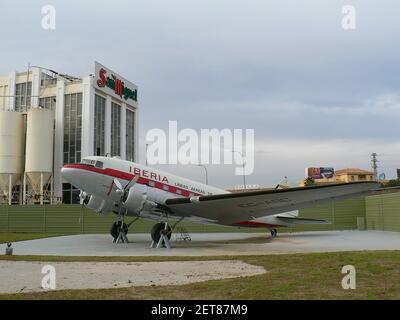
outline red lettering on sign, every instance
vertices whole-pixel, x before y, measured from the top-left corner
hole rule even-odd
[[[106,83],[106,70],[103,68],[101,68],[99,72],[99,78],[101,78],[97,81],[97,85],[100,87],[105,87]]]

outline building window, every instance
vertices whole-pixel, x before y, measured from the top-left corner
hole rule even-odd
[[[100,96],[95,95],[95,99],[94,122],[94,155],[105,155],[105,111],[106,99]]]
[[[56,106],[56,97],[44,97],[39,99],[39,106],[45,109],[55,110]]]
[[[28,85],[25,83],[16,84],[15,101],[15,111],[21,112],[22,111],[27,111],[31,104],[32,86],[32,82],[28,82]]]
[[[80,195],[80,190],[79,190],[70,184],[68,183],[64,183],[62,184],[63,190],[63,203],[66,204],[79,204],[80,202],[79,193]]]
[[[132,111],[128,109],[126,111],[126,160],[131,161],[135,161],[135,154],[134,150],[135,144],[135,112]]]
[[[8,93],[8,86],[0,86],[0,110],[5,110],[3,111],[8,110],[8,108],[6,109],[6,100]]]
[[[121,156],[121,138],[120,134],[121,128],[121,106],[115,103],[112,103],[111,114],[111,156]]]
[[[81,149],[82,127],[82,93],[77,93],[75,94],[65,95],[64,118],[64,163],[79,163],[81,160]]]

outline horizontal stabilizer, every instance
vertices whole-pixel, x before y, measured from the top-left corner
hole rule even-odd
[[[298,224],[331,224],[331,222],[326,220],[317,219],[307,218],[292,217],[282,216],[277,216],[278,219],[281,220],[286,223],[291,224],[297,225]]]

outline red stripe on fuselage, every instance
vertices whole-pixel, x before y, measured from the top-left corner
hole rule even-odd
[[[135,175],[133,174],[109,168],[101,169],[103,168],[97,168],[93,166],[84,164],[67,164],[63,166],[65,168],[78,169],[82,170],[89,171],[128,181],[132,180]],[[157,188],[165,191],[171,193],[177,194],[186,197],[190,197],[191,195],[198,196],[202,195],[202,194],[180,188],[157,181],[146,178],[140,177],[139,178],[136,183],[148,185],[151,187]],[[149,185],[151,181],[155,185]],[[179,194],[177,190],[182,191]],[[168,190],[164,189],[168,186]]]
[[[239,222],[235,224],[238,225],[249,227],[268,227],[266,228],[273,227],[285,227],[281,225],[280,225],[264,223],[263,222],[251,221],[241,221],[243,222]]]

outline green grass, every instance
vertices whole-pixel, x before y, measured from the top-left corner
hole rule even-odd
[[[61,234],[57,234],[37,233],[0,233],[0,243],[15,242],[21,241],[38,239],[43,238],[53,237],[57,236],[61,236]]]
[[[251,264],[262,266],[268,271],[266,274],[249,277],[209,281],[179,286],[165,286],[161,288],[155,286],[92,290],[66,290],[41,293],[31,293],[8,295],[0,295],[0,299],[217,299],[342,299],[400,299],[400,251],[364,251],[356,252],[298,254],[278,255],[222,257],[56,257],[16,256],[10,257],[0,256],[0,259],[38,261],[167,261],[231,259],[241,260]],[[343,265],[355,265],[357,276],[357,290],[344,290],[341,286],[342,275],[341,270]]]

